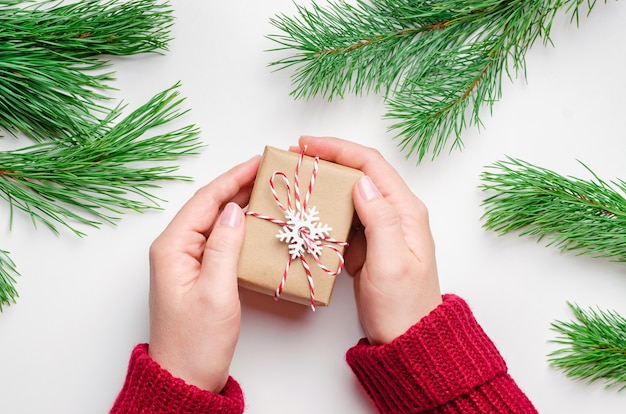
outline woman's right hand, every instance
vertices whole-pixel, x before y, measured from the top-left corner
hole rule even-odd
[[[336,138],[300,137],[299,146],[306,149],[307,154],[363,171],[365,175],[355,186],[353,197],[356,211],[362,226],[352,238],[345,255],[347,272],[355,277],[355,292],[360,320],[369,342],[374,345],[388,343],[408,330],[442,302],[437,273],[434,242],[430,231],[428,212],[421,200],[417,198],[395,170],[377,150]]]

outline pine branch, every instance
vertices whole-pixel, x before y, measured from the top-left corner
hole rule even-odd
[[[10,224],[16,211],[27,212],[34,224],[42,223],[56,233],[59,224],[82,236],[78,225],[99,226],[105,223],[115,223],[123,213],[158,208],[161,200],[152,194],[158,180],[191,180],[174,174],[178,167],[165,164],[184,155],[195,153],[200,147],[197,128],[192,125],[159,134],[153,130],[176,119],[184,113],[179,108],[182,99],[178,98],[177,85],[155,96],[147,103],[117,123],[125,107],[107,108],[100,103],[108,98],[104,93],[113,77],[101,55],[129,55],[165,51],[170,40],[169,30],[173,22],[172,10],[168,3],[155,0],[86,0],[65,4],[61,1],[24,2],[17,0],[0,0],[0,127],[15,135],[21,132],[38,142],[34,145],[14,151],[0,152],[0,197],[10,203]],[[17,296],[14,286],[17,271],[7,252],[0,250],[0,308],[13,302]]]
[[[615,312],[589,309],[585,311],[576,305],[568,303],[574,314],[577,321],[567,322],[556,321],[551,324],[552,329],[559,334],[552,342],[562,345],[562,348],[549,354],[549,361],[552,366],[562,371],[569,377],[588,380],[590,383],[599,380],[604,380],[607,386],[621,385],[620,391],[626,388],[626,319]]]
[[[611,258],[621,262],[626,261],[626,183],[621,180],[609,182],[603,181],[587,167],[581,163],[594,177],[590,180],[562,176],[554,172],[517,159],[509,158],[504,161],[499,161],[488,167],[481,175],[483,181],[482,190],[496,192],[485,200],[484,227],[502,234],[522,230],[519,236],[531,236],[541,240],[545,237],[550,239],[548,246],[556,246],[562,250],[575,251],[595,257]]]
[[[58,223],[79,235],[84,235],[72,222],[98,227],[104,222],[113,223],[126,211],[142,211],[159,207],[159,199],[149,192],[158,186],[152,182],[159,180],[190,180],[190,178],[172,174],[178,167],[159,164],[165,161],[172,161],[181,156],[195,153],[202,146],[198,139],[199,130],[193,125],[150,136],[144,136],[153,129],[173,121],[184,113],[179,110],[180,102],[176,85],[156,96],[115,125],[110,126],[120,115],[123,107],[115,108],[102,123],[93,127],[93,139],[85,140],[77,138],[72,145],[56,141],[40,143],[19,150],[0,152],[0,196],[11,205],[11,219],[16,208],[30,215],[34,224],[40,221],[56,233]]]
[[[171,40],[169,31],[173,23],[172,8],[166,3],[161,3],[156,0],[135,0],[131,1],[111,0],[86,0],[62,5],[56,0],[47,0],[28,7],[0,6],[0,42],[25,47],[39,47],[68,57],[81,58],[98,55],[130,55],[167,50],[167,44]]]
[[[116,0],[103,1],[89,0],[66,5],[46,1],[33,7],[22,8],[14,6],[0,5],[0,102],[0,126],[12,134],[22,132],[39,142],[54,139],[67,140],[79,136],[83,139],[89,139],[88,133],[93,131],[93,124],[109,111],[97,102],[108,98],[101,91],[111,89],[106,83],[113,79],[113,73],[102,73],[108,62],[94,57],[98,55],[128,55],[165,50],[169,39],[169,29],[173,20],[170,7],[153,0],[138,0],[127,2]]]
[[[85,72],[105,68],[106,62],[93,59],[84,59],[68,58],[61,60],[44,49],[32,48],[25,52],[22,48],[0,43],[0,120],[0,126],[12,134],[22,132],[39,142],[55,139],[62,141],[74,139],[78,136],[82,139],[91,139],[89,134],[93,129],[93,124],[100,124],[100,118],[109,110],[96,101],[108,99],[99,90],[111,89],[105,83],[113,79],[112,73],[89,74]]]
[[[14,284],[16,283],[15,278],[18,274],[14,263],[11,259],[8,252],[0,249],[0,313],[4,305],[9,305],[16,302],[15,301],[18,295],[17,291],[15,289]]]
[[[565,9],[577,21],[580,6],[584,3],[591,9],[596,1],[568,0],[486,0],[469,2],[462,0],[427,1],[399,0],[357,0],[353,5],[343,0],[334,0],[324,8],[313,2],[309,9],[298,5],[296,16],[278,15],[269,21],[282,33],[267,36],[280,45],[272,51],[289,51],[292,55],[270,63],[279,69],[294,67],[292,95],[297,99],[320,95],[330,100],[347,94],[382,93],[388,107],[385,117],[397,120],[390,128],[396,131],[402,148],[410,155],[416,155],[419,163],[430,151],[434,159],[449,143],[449,138],[453,136],[451,148],[462,147],[461,133],[467,126],[480,125],[480,108],[485,104],[490,108],[501,96],[502,76],[525,72],[524,55],[539,37],[548,42],[552,22],[559,9]]]

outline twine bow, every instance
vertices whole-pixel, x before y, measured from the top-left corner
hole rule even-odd
[[[310,291],[311,309],[315,311],[315,296],[314,283],[310,266],[305,255],[309,255],[322,271],[331,276],[337,276],[342,270],[345,262],[341,251],[338,246],[343,247],[349,246],[347,242],[334,239],[330,235],[332,228],[319,221],[318,212],[315,206],[309,207],[309,201],[319,169],[319,157],[315,157],[313,169],[305,196],[301,198],[299,173],[305,154],[306,147],[300,154],[296,167],[294,177],[293,197],[290,183],[286,173],[279,171],[275,171],[269,181],[271,192],[278,206],[285,213],[285,219],[280,219],[260,214],[253,211],[246,211],[247,215],[269,221],[282,227],[275,236],[281,241],[288,244],[289,257],[285,267],[281,281],[275,292],[275,299],[278,299],[285,285],[290,266],[294,260],[300,259],[308,281]],[[336,253],[339,259],[339,264],[337,269],[333,271],[323,264],[320,257],[324,247]],[[287,201],[286,206],[281,200],[276,190],[276,179],[281,179],[287,189]]]

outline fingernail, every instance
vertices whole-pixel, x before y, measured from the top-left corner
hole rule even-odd
[[[360,194],[364,200],[369,201],[382,196],[382,195],[369,176],[364,176],[357,182],[357,187]]]
[[[241,212],[241,208],[237,204],[233,202],[229,202],[225,207],[221,215],[219,220],[219,224],[234,228],[238,226],[241,222],[242,215]]]

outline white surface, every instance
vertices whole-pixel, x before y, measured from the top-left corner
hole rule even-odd
[[[495,105],[492,116],[485,113],[483,130],[467,129],[464,134],[465,149],[416,166],[399,152],[381,117],[384,109],[380,97],[349,98],[328,103],[320,99],[294,102],[290,96],[289,71],[272,73],[266,65],[277,56],[263,51],[274,45],[263,36],[274,31],[267,20],[278,13],[294,14],[291,0],[264,2],[173,1],[177,20],[168,54],[116,60],[118,96],[134,108],[180,79],[189,113],[179,124],[198,123],[207,147],[200,156],[181,160],[181,172],[195,177],[195,183],[169,183],[156,193],[169,201],[164,211],[126,215],[118,226],[88,231],[89,236],[81,240],[66,232],[58,238],[42,227],[36,231],[22,214],[15,217],[13,232],[8,230],[8,208],[0,204],[2,248],[10,251],[21,272],[18,304],[7,308],[0,316],[0,412],[9,414],[38,413],[107,413],[123,382],[130,352],[136,343],[148,340],[148,246],[195,189],[231,166],[261,151],[266,144],[287,148],[302,134],[334,135],[379,148],[429,207],[437,247],[442,290],[463,295],[503,354],[513,376],[542,413],[623,413],[626,393],[569,379],[548,366],[545,355],[552,350],[550,321],[572,319],[565,301],[615,310],[626,316],[626,279],[624,265],[566,254],[514,234],[502,237],[481,228],[483,193],[477,188],[482,167],[510,155],[565,174],[588,177],[575,159],[581,159],[603,179],[625,178],[626,74],[626,6],[620,2],[598,3],[589,18],[583,16],[578,28],[562,15],[552,28],[554,47],[537,44],[527,56],[528,80],[504,81],[503,99]],[[345,351],[361,337],[349,277],[340,275],[331,306],[312,314],[307,308],[242,291],[243,327],[231,372],[244,387],[249,413],[369,413],[374,411],[343,360]]]

